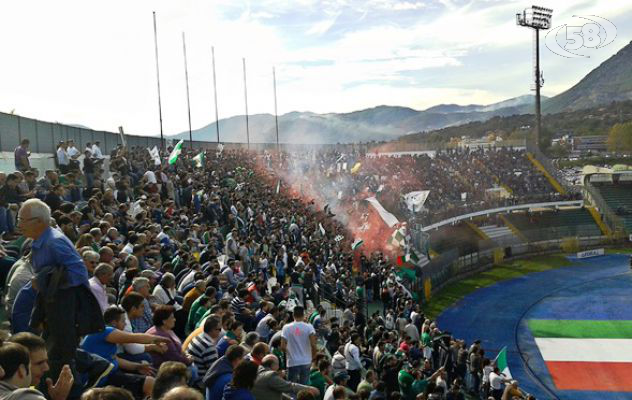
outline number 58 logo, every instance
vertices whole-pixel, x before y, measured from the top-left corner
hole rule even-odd
[[[613,42],[616,37],[617,33],[615,25],[607,19],[596,16],[572,16],[575,18],[581,18],[589,21],[580,26],[571,26],[564,24],[550,30],[547,34],[545,40],[545,44],[549,50],[556,54],[567,58],[582,57],[590,57],[589,55],[581,54],[575,52],[583,47],[596,49],[604,47]]]

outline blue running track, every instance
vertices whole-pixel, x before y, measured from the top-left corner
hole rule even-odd
[[[629,269],[629,255],[608,255],[587,259],[568,258],[573,262],[573,266],[531,274],[483,288],[467,296],[445,311],[438,318],[438,324],[441,329],[452,333],[455,337],[464,339],[469,344],[479,338],[488,358],[493,359],[502,347],[507,346],[509,367],[513,377],[519,381],[522,388],[539,399],[582,400],[598,400],[632,399],[632,393],[610,392],[563,391],[556,389],[527,325],[528,319],[632,320],[632,274]]]

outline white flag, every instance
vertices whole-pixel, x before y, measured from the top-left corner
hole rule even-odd
[[[404,196],[408,209],[414,212],[420,211],[424,204],[427,199],[430,192],[428,189],[423,191],[416,191],[408,193]]]
[[[366,199],[376,210],[385,223],[390,227],[392,227],[400,222],[396,217],[385,209],[384,208],[375,197],[371,197]]]

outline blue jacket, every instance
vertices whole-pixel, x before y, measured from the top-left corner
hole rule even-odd
[[[224,388],[223,396],[222,400],[256,400],[249,390],[241,388],[236,390],[230,383]]]
[[[209,368],[204,377],[203,381],[206,387],[206,400],[219,400],[223,397],[224,387],[232,380],[233,370],[232,365],[226,357],[222,356]]]

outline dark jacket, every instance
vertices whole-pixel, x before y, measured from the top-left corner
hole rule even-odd
[[[285,380],[276,372],[268,368],[261,366],[258,369],[258,373],[252,392],[257,400],[281,400],[283,394],[295,394],[304,389],[309,389],[310,386],[303,385]]]
[[[249,390],[241,388],[237,389],[230,384],[225,387],[223,394],[222,400],[255,400],[255,398]]]
[[[36,300],[30,323],[31,330],[37,331],[39,327],[46,319],[45,311],[47,303],[54,303],[58,290],[68,288],[68,282],[65,269],[54,266],[42,268],[35,276],[39,289]],[[76,316],[77,331],[77,335],[81,336],[92,333],[101,332],[106,328],[103,319],[94,317],[102,314],[100,306],[94,295],[88,287],[84,285],[78,285],[77,289],[80,300],[76,302],[76,308],[74,312]]]
[[[216,399],[221,399],[224,391],[224,387],[232,380],[233,368],[229,360],[224,355],[211,366],[204,376],[203,381],[207,389],[207,398]]]

